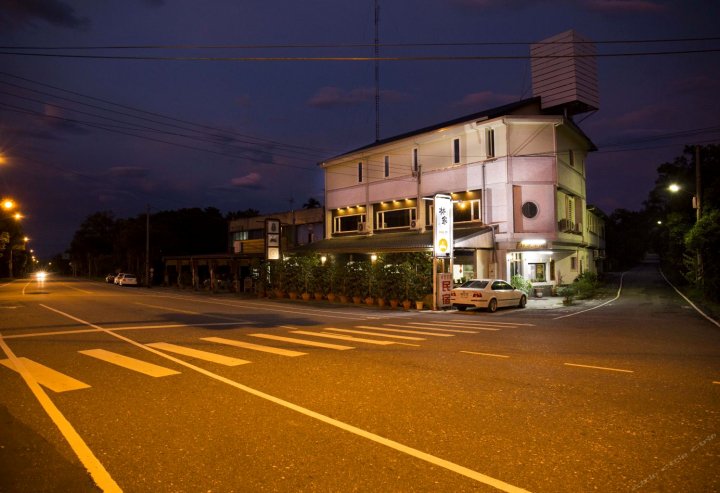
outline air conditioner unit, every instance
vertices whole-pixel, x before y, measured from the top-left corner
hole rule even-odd
[[[574,232],[582,234],[583,232],[583,224],[581,223],[576,223]]]
[[[364,222],[359,222],[358,225],[358,232],[362,232],[366,231],[366,223]]]
[[[558,223],[558,229],[562,232],[568,232],[573,231],[574,227],[574,223],[568,219],[560,219]]]
[[[417,220],[411,220],[410,223],[410,229],[419,229],[419,225]]]

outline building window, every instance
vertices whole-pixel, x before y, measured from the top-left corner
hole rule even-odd
[[[453,222],[459,223],[464,222],[479,221],[481,220],[480,207],[480,199],[474,200],[467,200],[454,203],[453,210]]]
[[[453,163],[456,164],[460,163],[460,139],[458,138],[453,140]]]
[[[390,159],[388,155],[387,155],[385,156],[384,157],[384,175],[386,178],[390,176]]]
[[[571,148],[568,152],[568,162],[570,166],[574,167],[575,165],[575,157],[574,152]]]
[[[353,215],[334,216],[333,221],[333,233],[339,233],[356,232],[360,230],[360,225],[365,223],[366,214],[355,214]]]
[[[530,263],[528,264],[530,272],[529,273],[531,282],[546,282],[546,271],[545,267],[546,267],[545,263]]]
[[[414,148],[412,152],[413,152],[412,157],[412,169],[413,173],[417,173],[419,168],[418,153],[418,149]]]
[[[578,261],[577,256],[573,256],[570,258],[571,262],[571,270],[573,271],[577,271],[578,267]]]
[[[241,231],[237,232],[233,232],[233,241],[244,241],[249,239],[249,232],[247,231]]]
[[[495,157],[495,140],[494,129],[486,129],[486,154],[488,158]]]
[[[529,219],[535,218],[538,213],[538,205],[533,202],[525,202],[522,206],[522,212],[523,216]]]
[[[410,227],[412,221],[416,221],[416,209],[414,208],[398,209],[383,211],[379,211],[376,216],[377,220],[376,225],[376,229],[382,229],[405,228]]]
[[[358,165],[358,182],[361,183],[363,182],[363,167],[362,162],[359,162]]]

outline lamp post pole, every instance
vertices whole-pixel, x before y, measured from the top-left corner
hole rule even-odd
[[[695,145],[695,163],[696,193],[695,197],[696,215],[696,225],[699,223],[702,215],[702,203],[701,196],[702,192],[701,185],[701,174],[700,151],[700,145]],[[701,251],[698,248],[697,255],[696,280],[696,284],[702,283],[703,275],[703,267]]]

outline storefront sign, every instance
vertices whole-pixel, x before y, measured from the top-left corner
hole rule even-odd
[[[439,308],[449,308],[451,305],[451,293],[453,286],[453,277],[452,273],[437,273],[437,306]]]
[[[453,249],[453,211],[452,198],[448,195],[443,195],[439,194],[434,196],[434,220],[433,227],[434,249],[434,256],[440,258],[447,258],[452,257]]]
[[[280,235],[281,231],[280,226],[280,221],[277,219],[266,219],[265,226],[265,231],[266,235],[265,238],[266,260],[280,260]]]

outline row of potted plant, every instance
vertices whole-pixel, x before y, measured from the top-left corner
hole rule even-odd
[[[269,263],[268,271],[262,273],[269,278],[260,283],[267,292],[271,292],[277,297],[284,297],[310,299],[326,299],[333,301],[361,303],[396,306],[401,302],[413,303],[424,302],[427,295],[432,292],[432,263],[429,255],[413,253],[415,254],[394,254],[378,255],[373,261],[366,257],[360,260],[340,257],[327,257],[322,260],[320,256],[312,255],[298,255]]]

